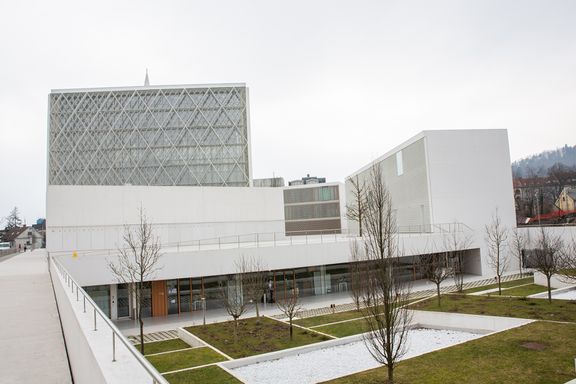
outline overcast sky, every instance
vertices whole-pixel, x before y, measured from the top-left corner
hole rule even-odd
[[[328,181],[342,181],[348,174],[424,129],[508,128],[512,161],[545,149],[576,144],[576,1],[479,0],[475,1],[264,1],[48,1],[1,1],[0,6],[0,142],[0,219],[16,205],[29,224],[45,216],[47,96],[51,89],[66,88],[143,85],[145,68],[149,68],[151,85],[242,82],[249,86],[253,169],[255,178],[282,176],[287,181],[308,174],[327,177]]]

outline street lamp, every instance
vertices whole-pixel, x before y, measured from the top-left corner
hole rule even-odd
[[[201,299],[202,303],[203,313],[203,325],[206,325],[206,304],[205,297],[202,297]]]

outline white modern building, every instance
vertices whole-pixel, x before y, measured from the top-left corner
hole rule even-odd
[[[400,232],[399,240],[406,256],[403,272],[408,278],[419,279],[412,260],[413,256],[442,249],[447,236],[467,236],[471,239],[466,256],[465,271],[470,274],[491,275],[486,259],[483,229],[496,207],[505,224],[512,226],[515,222],[507,131],[501,130],[424,131],[348,177],[346,183],[326,183],[287,187],[252,187],[248,91],[244,84],[225,85],[113,88],[52,91],[49,98],[49,155],[47,197],[47,247],[113,319],[132,316],[132,306],[127,287],[117,282],[106,265],[117,256],[125,228],[138,224],[138,210],[142,206],[162,245],[161,268],[149,284],[147,315],[161,316],[197,310],[202,297],[209,308],[220,306],[218,284],[236,274],[235,261],[244,256],[259,257],[270,271],[269,301],[279,297],[295,286],[303,297],[348,291],[349,240],[356,238],[357,224],[345,218],[350,178],[365,179],[373,163],[381,166],[393,200]]]

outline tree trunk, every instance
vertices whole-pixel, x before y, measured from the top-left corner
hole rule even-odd
[[[292,318],[289,319],[290,329],[290,340],[294,339],[293,338],[293,331]]]
[[[140,335],[140,346],[141,354],[144,355],[144,337],[143,330],[144,326],[143,321],[141,317],[141,313],[139,313],[139,317]],[[139,312],[141,312],[140,310]]]
[[[435,284],[437,285],[437,295],[438,303],[438,307],[441,307],[441,298],[440,287],[440,283]]]
[[[497,275],[498,287],[499,294],[501,297],[501,279],[500,275]]]
[[[393,366],[389,365],[387,366],[388,378],[388,384],[392,384],[394,383],[393,370],[394,370]]]
[[[238,321],[237,317],[234,317],[234,342],[237,343],[238,339]]]
[[[256,317],[258,318],[260,317],[259,310],[259,299],[258,299],[256,300],[255,301]]]
[[[551,276],[547,276],[547,283],[548,295],[548,299],[549,303],[552,303],[551,290]]]
[[[138,290],[137,295],[138,313],[138,317],[140,332],[140,347],[141,353],[143,356],[145,352],[144,337],[144,324],[142,316],[142,281],[140,281],[137,290]]]

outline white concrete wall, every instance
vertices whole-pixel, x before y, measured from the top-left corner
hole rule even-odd
[[[488,252],[485,243],[485,225],[489,224],[496,209],[503,225],[512,229],[516,224],[511,167],[507,131],[503,129],[493,130],[469,130],[425,131],[429,174],[429,184],[432,207],[433,223],[462,222],[473,229],[475,241],[479,244],[483,261],[482,268],[485,275],[495,274],[488,262]]]
[[[60,317],[62,324],[66,345],[74,380],[75,382],[91,384],[106,383],[96,360],[84,335],[80,325],[68,298],[65,287],[58,274],[55,268],[51,268],[51,272],[53,277],[54,286]]]
[[[412,311],[412,323],[422,327],[428,328],[449,329],[463,331],[478,331],[482,333],[488,333],[495,332],[527,324],[534,320],[515,318],[464,314],[426,311]]]
[[[573,286],[576,282],[576,281],[569,282],[567,279],[563,279],[556,275],[552,275],[550,282],[551,288],[556,289],[568,287]],[[548,285],[547,279],[545,275],[539,272],[535,271],[534,274],[534,284],[540,285],[545,287],[549,286]]]
[[[256,257],[261,259],[266,269],[273,270],[278,270],[312,266],[346,263],[350,262],[350,239],[344,238],[334,241],[333,237],[327,236],[322,244],[319,238],[309,238],[310,244],[300,244],[256,247],[254,243],[251,247],[237,247],[224,249],[176,251],[164,252],[159,263],[161,267],[150,280],[160,280],[192,277],[211,276],[237,273],[235,262],[242,257]],[[58,258],[75,278],[84,286],[108,284],[116,284],[117,281],[108,269],[108,261],[117,260],[115,253],[80,252],[77,257],[73,257],[71,253],[61,254]],[[404,250],[404,255],[409,256],[420,253],[431,241],[439,244],[438,250],[443,251],[440,234],[415,234],[399,237],[400,248]],[[470,274],[478,271],[470,266]],[[303,237],[299,241],[307,241]]]
[[[96,249],[118,249],[125,226],[138,223],[138,210],[142,206],[162,243],[174,243],[242,234],[284,231],[283,197],[281,188],[181,187],[137,186],[55,186],[49,185],[47,193],[47,247],[49,251],[65,251]]]
[[[404,163],[405,175],[397,176],[391,171],[393,182],[390,186],[400,185],[399,189],[390,188],[393,200],[400,202],[399,214],[403,214],[400,209],[414,205],[423,206],[426,213],[430,210],[431,224],[462,223],[473,229],[470,233],[472,244],[470,248],[479,248],[482,262],[478,269],[486,276],[495,275],[488,263],[484,226],[490,222],[493,214],[497,208],[503,224],[509,228],[516,226],[510,158],[507,131],[503,129],[490,129],[488,130],[448,130],[424,131],[396,147],[374,162],[395,163],[395,156],[399,151],[408,154],[410,148],[420,148],[424,142],[425,156],[419,156],[416,150],[411,157],[406,157]],[[425,176],[427,185],[419,186],[421,194],[414,194],[411,190],[420,184]],[[352,175],[361,174],[369,171],[370,163]],[[415,178],[402,179],[410,175],[411,169]],[[350,228],[355,229],[357,224],[350,222]],[[397,224],[402,225],[404,219],[400,217]],[[402,192],[401,198],[394,195]],[[347,183],[347,193],[351,189]],[[428,198],[429,204],[422,200]],[[415,163],[410,165],[411,160]]]

